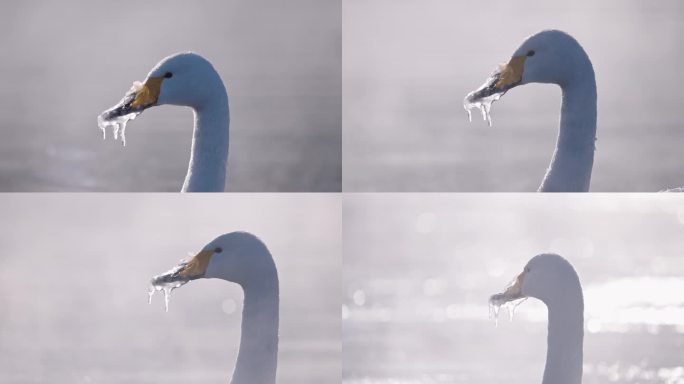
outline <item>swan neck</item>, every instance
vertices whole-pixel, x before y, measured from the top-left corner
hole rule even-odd
[[[556,147],[549,167],[539,190],[543,192],[588,192],[590,183],[595,149],[597,113],[597,99],[595,78],[591,63],[587,61],[584,69],[579,71],[573,80],[561,85],[562,93],[562,101],[559,131]]]
[[[228,157],[229,139],[229,112],[227,96],[215,98],[213,102],[194,108],[194,126],[190,160],[182,192],[223,192],[225,188],[226,170]]]
[[[279,316],[279,291],[277,273],[272,278],[263,280],[253,285],[243,286],[244,294],[244,303],[242,317],[241,338],[240,347],[231,384],[275,384],[277,364]]]
[[[581,288],[566,290],[562,299],[547,305],[549,322],[548,321],[547,356],[542,384],[581,384],[582,378],[583,344],[584,328],[583,312],[584,308]]]

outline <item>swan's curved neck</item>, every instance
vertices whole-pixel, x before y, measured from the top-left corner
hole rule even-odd
[[[562,102],[559,133],[556,148],[549,167],[539,189],[542,192],[587,192],[589,189],[595,149],[597,110],[597,101],[595,77],[591,64],[587,58],[585,63],[579,71],[575,80],[561,85],[562,91]]]
[[[279,315],[279,291],[277,273],[271,278],[262,280],[250,286],[243,286],[244,294],[244,303],[242,320],[241,343],[231,384],[275,384],[277,362]]]
[[[562,299],[552,303],[547,303],[549,323],[548,324],[547,357],[542,384],[581,384],[582,378],[583,344],[583,311],[584,307],[581,289],[578,284],[577,288],[565,290]]]
[[[226,169],[227,165],[229,141],[229,116],[228,99],[224,89],[222,95],[213,99],[209,104],[194,108],[195,119],[190,161],[186,177],[181,192],[223,192],[225,188]]]

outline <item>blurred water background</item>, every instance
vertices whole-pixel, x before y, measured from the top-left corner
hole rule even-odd
[[[341,366],[340,319],[340,280],[341,260],[339,196],[218,195],[210,196],[145,195],[4,195],[0,201],[0,357],[0,383],[226,383],[233,370],[239,342],[243,292],[238,285],[215,279],[203,279],[191,282],[172,293],[169,312],[164,312],[163,295],[156,295],[149,306],[147,291],[150,278],[172,267],[222,233],[238,230],[253,232],[263,240],[274,257],[280,280],[280,335],[278,377],[280,383],[339,383]]]
[[[527,194],[507,195],[380,194],[382,195],[346,195],[344,231],[343,380],[347,384],[393,383],[541,383],[546,353],[546,307],[535,299],[528,299],[519,306],[512,322],[504,312],[497,325],[488,316],[487,300],[491,294],[501,292],[535,254],[555,251],[573,263],[583,285],[585,304],[584,383],[684,383],[684,200],[664,195],[531,196]]]
[[[467,93],[479,87],[499,63],[506,62],[526,37],[541,30],[550,28],[565,30],[576,38],[589,54],[596,72],[598,92],[598,140],[591,191],[635,191],[650,192],[684,185],[681,149],[684,145],[684,128],[681,123],[682,87],[680,69],[684,56],[684,3],[677,0],[652,1],[626,0],[591,1],[495,0],[483,2],[442,0],[344,0],[343,5],[343,96],[344,189],[354,191],[533,191],[539,186],[555,146],[560,108],[560,89],[556,86],[535,84],[513,89],[492,106],[492,128],[475,115],[473,123],[469,123],[461,102]]]
[[[146,1],[103,1],[71,0],[59,2],[32,0],[0,3],[0,47],[3,53],[0,65],[0,191],[180,191],[189,160],[193,118],[190,109],[167,106],[150,109],[129,125],[126,148],[111,139],[104,143],[95,118],[104,110],[117,103],[135,80],[142,80],[160,59],[178,51],[195,51],[210,59],[226,84],[231,108],[231,137],[228,176],[228,191],[339,191],[341,187],[341,8],[338,0],[300,0],[281,2],[268,0]]]

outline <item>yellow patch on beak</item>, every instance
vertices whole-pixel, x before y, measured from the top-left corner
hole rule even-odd
[[[508,64],[505,65],[501,71],[499,79],[496,84],[495,83],[496,88],[502,89],[505,87],[513,85],[521,81],[523,73],[524,67],[524,63],[527,57],[528,56],[515,56],[511,58]]]
[[[179,273],[180,276],[186,278],[193,278],[203,276],[206,272],[207,267],[209,262],[211,258],[215,252],[212,250],[202,250],[190,260],[187,263]]]
[[[517,276],[515,280],[506,290],[503,295],[507,297],[514,298],[522,297],[522,286],[525,272],[523,272]]]
[[[132,102],[131,105],[132,108],[143,108],[151,105],[156,104],[160,93],[161,84],[164,79],[163,77],[149,77],[142,86],[141,89],[137,91],[135,98]]]

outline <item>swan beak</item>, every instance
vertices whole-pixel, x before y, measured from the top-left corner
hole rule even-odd
[[[524,65],[527,56],[514,56],[508,63],[499,69],[499,75],[495,85],[495,87],[501,90],[507,90],[519,84],[522,80]]]
[[[147,108],[156,105],[159,97],[163,77],[148,77],[144,84],[136,81],[120,102],[103,113],[99,118],[107,121],[115,119],[119,117],[131,114],[137,115]]]
[[[164,79],[163,77],[150,77],[136,90],[134,90],[134,97],[130,104],[130,108],[137,110],[147,108],[156,104],[160,93],[161,85]]]
[[[202,250],[186,263],[178,273],[180,277],[188,279],[195,279],[203,277],[205,275],[207,267],[211,258],[215,254],[215,250]]]
[[[507,64],[501,65],[495,70],[481,87],[470,93],[466,96],[466,101],[471,103],[479,101],[486,98],[494,97],[493,100],[497,100],[510,89],[521,83],[524,70],[524,64],[527,56],[513,56]]]
[[[504,292],[503,295],[508,301],[517,299],[523,297],[522,290],[522,286],[525,274],[525,272],[520,273],[515,279],[507,288]]]

